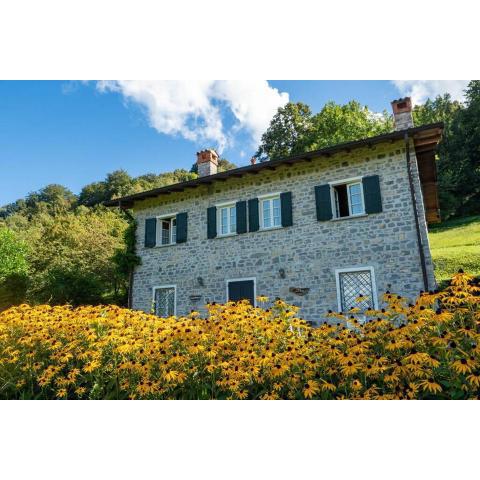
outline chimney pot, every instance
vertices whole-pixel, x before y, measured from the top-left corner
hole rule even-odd
[[[410,97],[405,97],[391,102],[394,118],[394,123],[396,131],[412,128],[414,126],[412,113],[412,105]]]
[[[211,149],[208,149],[197,152],[197,164],[198,176],[202,177],[216,174],[218,169],[218,155],[216,151]]]
[[[256,164],[257,159],[254,157],[252,157],[250,161],[251,162],[251,166],[252,165]]]

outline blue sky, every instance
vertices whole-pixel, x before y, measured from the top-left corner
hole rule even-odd
[[[305,102],[317,113],[329,99],[341,104],[355,98],[375,111],[390,110],[390,100],[409,93],[421,102],[426,96],[450,91],[456,96],[461,95],[460,84],[449,82],[331,81],[321,81],[181,82],[122,82],[90,83],[54,81],[0,81],[0,205],[11,202],[50,183],[59,183],[78,193],[83,185],[103,179],[108,172],[122,168],[134,176],[150,172],[158,173],[179,168],[189,169],[195,160],[195,152],[201,148],[214,147],[222,150],[222,156],[239,165],[246,164],[254,152],[260,136],[276,108],[288,100]]]

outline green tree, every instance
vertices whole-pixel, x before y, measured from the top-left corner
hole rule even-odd
[[[27,247],[25,243],[18,239],[13,231],[5,227],[0,227],[0,310],[23,301],[26,295],[28,266],[27,259]]]
[[[307,105],[300,103],[290,103],[278,109],[277,113],[273,118],[267,131],[263,134],[261,142],[255,156],[263,160],[298,154],[344,142],[356,140],[388,132],[393,129],[393,119],[385,112],[379,114],[372,112],[368,108],[355,101],[351,101],[344,105],[340,105],[333,102],[327,102],[319,113],[313,115]]]
[[[27,249],[25,243],[18,239],[14,232],[10,229],[5,227],[0,227],[0,281],[13,274],[26,274],[28,269],[27,259],[26,261]]]
[[[389,132],[393,130],[393,122],[392,117],[388,115],[386,111],[382,113],[375,113],[369,110],[367,106],[362,106],[358,101],[351,101],[344,105],[340,105],[333,102],[326,103],[320,112],[315,115],[312,119],[312,127],[309,133],[308,150],[314,150],[345,142],[357,140]]]
[[[129,223],[122,213],[102,207],[89,208],[82,206],[75,210],[53,216],[43,212],[34,216],[25,224],[15,215],[7,219],[7,224],[13,228],[23,225],[16,233],[29,246],[27,258],[30,278],[27,296],[31,303],[50,303],[55,304],[70,303],[75,305],[89,303],[116,302],[125,296],[126,280],[125,276],[119,269],[114,260],[117,251],[125,248],[124,235]]]
[[[440,171],[444,188],[448,188],[453,205],[450,209],[451,215],[462,216],[480,213],[480,80],[474,80],[469,83],[465,93],[465,107],[457,111],[452,121],[448,134],[445,158],[440,160]]]
[[[271,121],[267,130],[262,136],[260,145],[255,155],[261,161],[278,158],[299,153],[302,153],[306,151],[310,142],[310,134],[312,130],[312,113],[309,106],[300,102],[296,103],[289,102],[283,107],[279,108]]]

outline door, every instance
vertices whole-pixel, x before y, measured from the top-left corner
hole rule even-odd
[[[237,301],[241,300],[246,299],[255,307],[255,283],[253,279],[248,279],[246,280],[236,280],[228,281],[227,286],[228,297],[228,301]]]

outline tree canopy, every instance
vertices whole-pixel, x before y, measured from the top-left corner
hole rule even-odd
[[[332,101],[326,103],[320,112],[314,115],[308,106],[302,103],[290,103],[278,109],[267,130],[262,136],[261,143],[255,155],[262,161],[302,153],[348,141],[356,140],[388,132],[393,129],[393,120],[386,112],[380,114],[372,112],[365,106],[356,101],[351,101],[344,105],[339,105]]]

